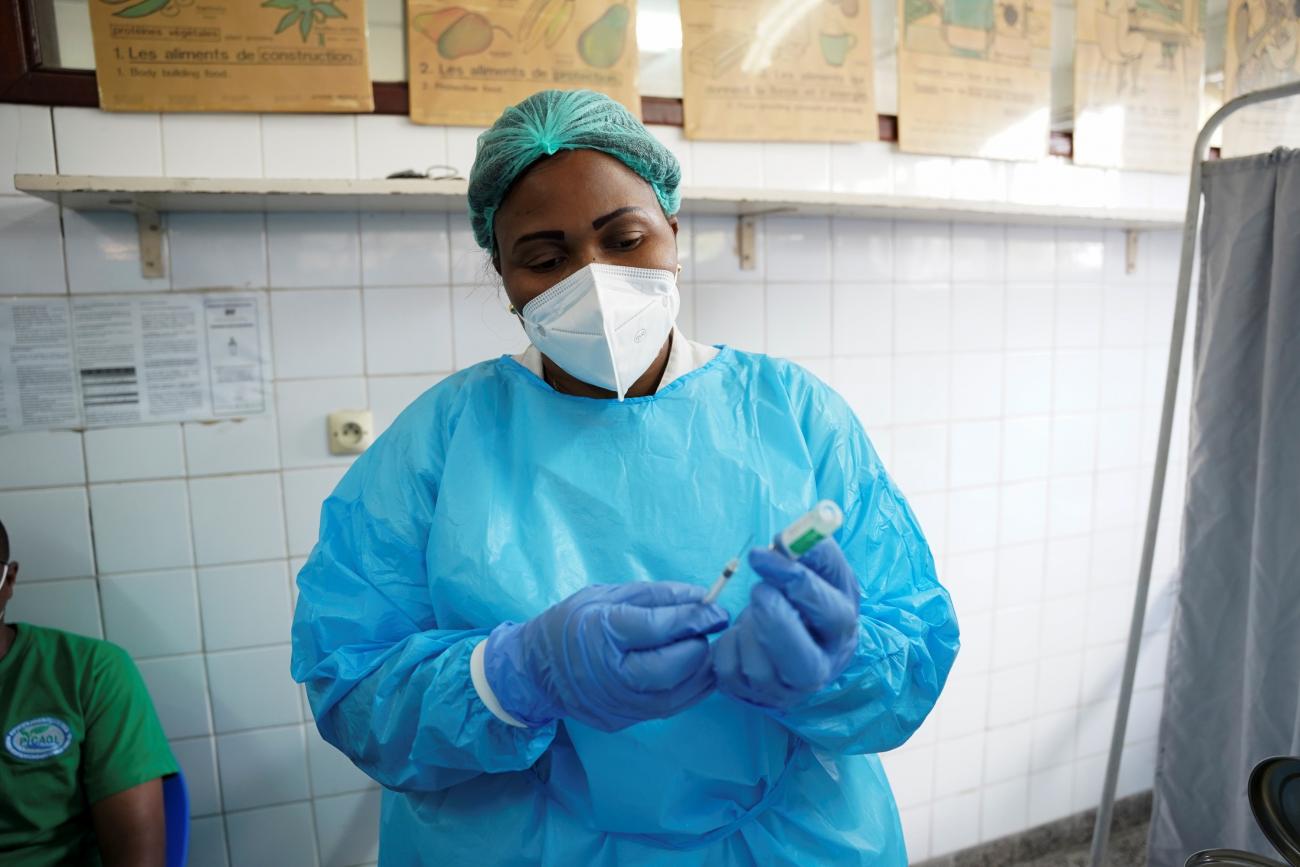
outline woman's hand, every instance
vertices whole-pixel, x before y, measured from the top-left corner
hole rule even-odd
[[[706,635],[725,629],[729,614],[717,605],[702,603],[706,588],[675,582],[636,582],[618,585],[594,585],[583,589],[524,624],[503,624],[490,633],[484,655],[484,668],[488,683],[505,711],[531,727],[563,717],[612,733],[642,720],[672,716],[704,698],[715,686]]]
[[[858,633],[858,581],[837,543],[827,538],[795,562],[771,550],[753,550],[749,556],[750,565],[763,580],[751,591],[751,601],[732,627],[718,639],[711,650],[719,690],[745,702],[771,709],[788,710],[835,679],[846,668],[856,648]]]

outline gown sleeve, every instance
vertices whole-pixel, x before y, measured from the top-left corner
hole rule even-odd
[[[491,629],[441,629],[435,617],[428,582],[427,547],[442,466],[438,419],[423,400],[412,407],[354,464],[322,507],[319,540],[298,576],[299,593],[292,630],[292,676],[304,685],[321,735],[376,781],[396,791],[436,791],[485,773],[522,770],[534,764],[554,739],[555,723],[531,729],[508,725],[487,709],[471,682],[471,650]]]
[[[817,465],[818,496],[832,499],[844,505],[845,522],[837,538],[860,583],[858,646],[847,669],[832,683],[796,707],[772,716],[814,746],[835,754],[879,753],[898,747],[919,727],[935,704],[959,649],[958,626],[949,595],[938,581],[933,558],[915,516],[881,464],[856,417],[838,395],[819,383],[802,414],[810,453]]]

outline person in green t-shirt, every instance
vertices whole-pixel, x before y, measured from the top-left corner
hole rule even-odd
[[[166,835],[161,777],[176,773],[177,766],[138,670],[125,652],[112,643],[48,628],[4,622],[4,610],[13,595],[19,564],[11,562],[8,535],[0,523],[0,738],[0,863],[9,867],[53,867],[57,865],[164,867]]]

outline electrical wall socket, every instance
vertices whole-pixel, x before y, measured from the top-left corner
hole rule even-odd
[[[335,455],[360,454],[371,444],[374,432],[373,417],[370,410],[339,410],[328,414],[327,425],[330,452]]]

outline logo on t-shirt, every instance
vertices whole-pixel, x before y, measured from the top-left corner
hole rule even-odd
[[[5,738],[5,747],[10,754],[20,759],[32,761],[55,757],[67,750],[72,743],[72,733],[70,727],[62,720],[49,716],[43,716],[23,722],[10,729]]]

